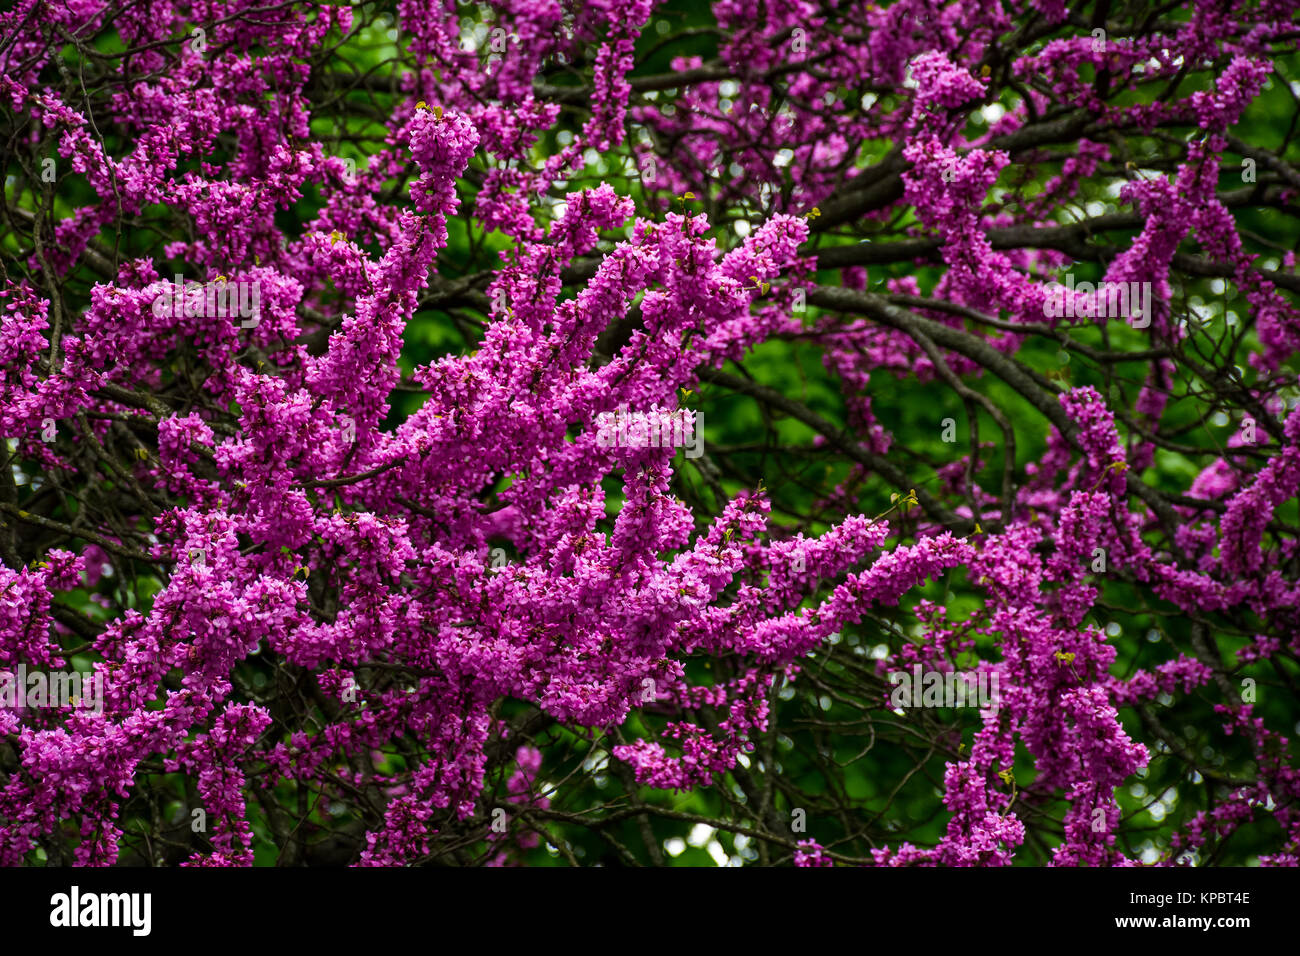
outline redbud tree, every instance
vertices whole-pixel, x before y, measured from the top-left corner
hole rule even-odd
[[[1300,667],[1300,398],[1298,5],[1288,0],[1070,4],[1057,0],[715,0],[284,2],[248,0],[19,0],[0,16],[4,267],[0,308],[0,859],[4,865],[1172,865],[1300,863],[1300,782],[1292,745]]]

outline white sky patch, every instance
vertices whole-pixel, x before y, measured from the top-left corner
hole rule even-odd
[[[687,841],[690,846],[697,848],[704,848],[716,833],[715,829],[705,824],[700,823],[694,825],[687,838]]]

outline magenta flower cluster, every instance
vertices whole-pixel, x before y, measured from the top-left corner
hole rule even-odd
[[[763,489],[735,495],[706,527],[670,489],[676,448],[600,446],[591,423],[621,407],[678,409],[703,377],[772,338],[802,329],[789,296],[810,284],[809,232],[864,140],[894,140],[903,174],[897,200],[940,245],[946,271],[931,295],[1006,320],[975,333],[954,313],[921,309],[929,324],[1011,357],[1042,318],[1050,271],[1069,263],[1063,251],[996,247],[984,203],[1011,161],[1007,145],[1053,92],[1096,114],[1094,127],[1031,213],[1041,224],[1109,154],[1105,124],[1182,117],[1207,137],[1170,177],[1131,182],[1120,198],[1140,215],[1137,238],[1106,265],[1106,281],[1155,284],[1154,336],[1174,336],[1167,273],[1191,229],[1259,310],[1259,371],[1273,373],[1300,350],[1300,315],[1253,265],[1217,192],[1217,151],[1269,74],[1265,49],[1282,16],[1243,41],[1202,2],[1169,45],[1188,57],[1230,54],[1214,91],[1114,112],[1080,70],[1178,69],[1165,50],[1135,42],[1056,39],[1013,65],[1027,99],[969,142],[953,117],[994,82],[978,68],[986,51],[1013,28],[1010,6],[1059,23],[1065,3],[839,5],[860,31],[832,31],[819,4],[718,0],[720,78],[686,55],[674,67],[694,77],[675,98],[631,105],[633,54],[654,0],[493,3],[506,44],[491,66],[461,43],[455,5],[400,0],[400,25],[423,69],[403,76],[386,146],[353,173],[313,137],[310,57],[352,29],[349,6],[299,3],[226,22],[214,12],[203,52],[175,39],[203,6],[160,2],[120,15],[115,30],[147,52],[120,63],[112,120],[133,138],[109,150],[82,108],[39,83],[50,50],[23,33],[36,9],[73,35],[102,29],[103,4],[20,1],[0,18],[0,92],[10,109],[53,134],[59,160],[81,175],[97,197],[58,222],[30,273],[58,277],[103,254],[102,233],[160,203],[193,227],[165,250],[193,276],[258,284],[262,319],[255,327],[151,310],[175,283],[162,262],[125,258],[72,316],[39,280],[7,278],[0,296],[0,431],[23,458],[55,473],[83,467],[41,433],[49,419],[89,447],[123,421],[154,446],[110,478],[129,494],[133,535],[87,527],[79,553],[54,548],[33,567],[0,566],[0,668],[70,666],[59,594],[97,582],[110,555],[165,569],[149,606],[116,608],[86,637],[106,694],[104,710],[35,715],[0,709],[0,738],[12,743],[20,769],[0,776],[0,865],[20,864],[44,837],[76,823],[75,864],[112,865],[122,847],[122,804],[147,773],[188,773],[210,823],[210,845],[191,865],[250,865],[254,856],[247,804],[285,779],[326,787],[384,787],[383,823],[364,835],[363,865],[406,865],[427,856],[442,817],[487,821],[485,766],[507,731],[497,705],[520,699],[571,728],[612,729],[642,707],[678,714],[664,730],[611,748],[637,783],[677,791],[712,785],[747,759],[770,722],[771,695],[812,653],[882,609],[910,607],[926,583],[961,574],[983,598],[983,611],[961,622],[928,601],[915,606],[921,636],[874,666],[879,673],[994,645],[977,668],[998,676],[1003,700],[943,778],[948,828],[937,846],[881,846],[878,865],[1006,865],[1026,839],[1012,769],[1066,801],[1058,865],[1124,865],[1115,790],[1148,763],[1150,750],[1126,731],[1118,709],[1214,686],[1215,670],[1191,654],[1119,676],[1114,638],[1085,619],[1097,601],[1094,554],[1192,616],[1232,608],[1292,629],[1285,648],[1261,636],[1253,654],[1300,653],[1294,542],[1279,545],[1267,527],[1300,486],[1300,410],[1256,471],[1210,466],[1184,494],[1222,504],[1218,512],[1175,506],[1183,522],[1168,550],[1149,544],[1155,506],[1132,489],[1156,451],[1092,386],[1065,389],[1047,405],[1052,433],[1010,513],[955,465],[940,474],[965,531],[881,503],[879,518],[847,511],[820,537],[775,534]],[[405,333],[415,313],[450,287],[437,268],[457,216],[510,241],[483,293],[487,316],[478,350],[418,365],[406,379],[423,393],[419,410],[391,424]],[[897,373],[934,381],[979,370],[970,353],[928,350],[902,325],[838,315],[818,328],[861,455],[885,456],[896,441],[873,412],[870,382]],[[1270,800],[1287,849],[1265,862],[1300,863],[1300,781],[1279,738],[1242,701],[1223,702],[1223,726],[1251,741],[1260,773],[1178,838],[1189,848],[1239,825]],[[663,190],[765,211],[751,232],[723,248],[715,221],[686,202],[646,211],[608,183],[571,190],[565,184],[599,154],[625,145],[636,160],[656,159]],[[233,670],[272,651],[318,695],[326,724],[297,727],[234,690]],[[589,48],[592,94],[581,133],[539,160],[534,146],[557,125],[564,91],[532,82],[542,62]],[[519,746],[503,799],[545,811],[543,753]],[[201,404],[169,404],[167,361],[184,346],[205,370]],[[890,91],[841,124],[822,108],[863,77]],[[398,738],[418,741],[422,758],[398,784],[376,753]],[[1158,422],[1172,367],[1157,359],[1135,416]],[[733,679],[703,684],[688,677],[688,658],[741,661]],[[286,235],[276,218],[311,194],[321,203],[302,235]],[[833,850],[805,838],[792,853],[797,866],[831,865]],[[602,334],[636,307],[638,320],[612,355],[601,354]],[[678,145],[669,157],[626,135],[630,122]],[[769,74],[793,70],[793,97],[773,110]],[[572,270],[587,269],[578,295],[561,294]],[[563,198],[549,220],[536,214],[546,193]],[[499,863],[536,844],[500,842]],[[712,726],[682,716],[708,707],[722,717]],[[618,511],[607,513],[608,479],[622,487]],[[845,289],[866,289],[867,274],[846,271]],[[891,293],[917,294],[915,279],[897,279]],[[764,188],[789,173],[792,191]]]

